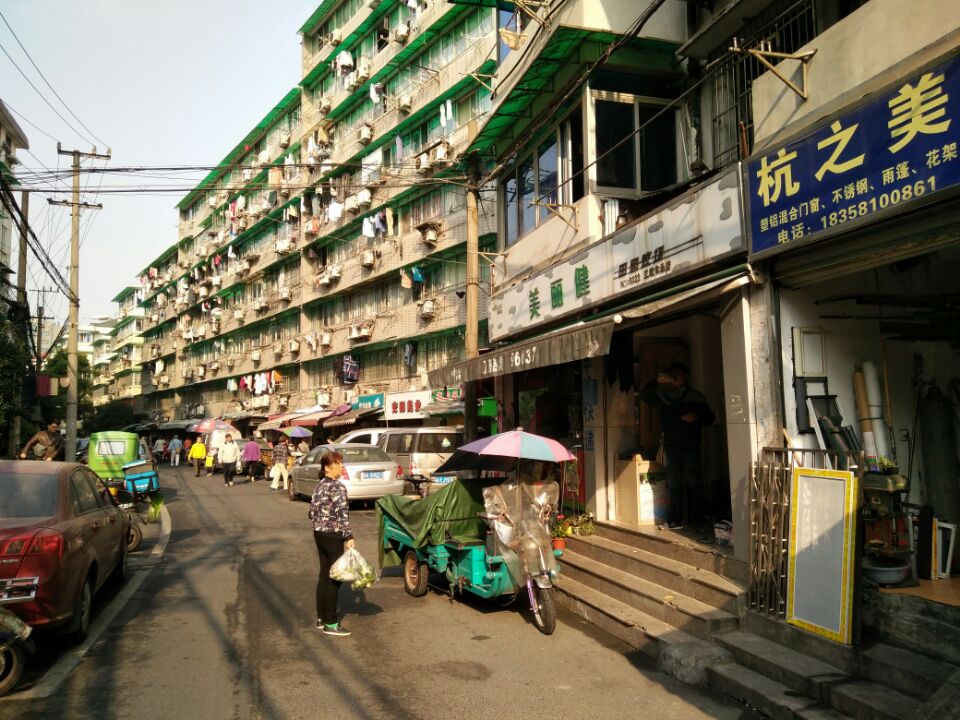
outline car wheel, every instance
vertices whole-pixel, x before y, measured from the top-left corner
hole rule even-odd
[[[92,577],[88,577],[85,581],[80,593],[68,634],[71,640],[76,643],[80,643],[84,641],[88,634],[91,621],[93,596],[93,581]]]
[[[142,530],[138,524],[132,520],[127,534],[126,545],[126,552],[132,552],[138,549],[142,541]]]
[[[427,591],[428,581],[428,565],[424,562],[420,562],[415,552],[409,550],[405,556],[403,570],[404,589],[410,596],[417,597],[423,596]]]
[[[296,489],[296,484],[294,478],[291,476],[289,479],[287,494],[290,501],[296,501],[298,498],[298,493]]]
[[[122,551],[122,555],[120,561],[114,569],[111,578],[112,581],[118,585],[122,584],[129,578],[129,550],[125,545]]]
[[[15,688],[23,673],[26,661],[26,655],[24,649],[17,643],[16,643],[4,649],[0,655],[0,696],[6,695]]]

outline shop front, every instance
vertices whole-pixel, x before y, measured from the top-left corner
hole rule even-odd
[[[858,534],[855,548],[813,537],[805,550],[802,537],[790,540],[790,569],[801,573],[804,552],[810,568],[822,567],[821,580],[854,596],[855,583],[882,591],[868,594],[864,618],[884,612],[884,599],[904,594],[938,598],[960,606],[960,583],[946,579],[960,568],[960,552],[950,553],[960,515],[960,470],[958,466],[960,387],[960,301],[957,280],[960,275],[960,160],[957,155],[960,126],[960,58],[952,57],[892,80],[888,86],[827,118],[792,139],[767,148],[747,165],[751,262],[772,278],[775,307],[768,331],[780,339],[779,367],[785,441],[815,469],[850,477],[856,489],[855,515],[849,519]],[[911,104],[910,93],[921,86],[938,108]],[[776,612],[799,618],[803,611],[785,606]],[[802,592],[784,590],[791,600],[803,601]],[[834,612],[848,616],[855,611],[849,605]],[[817,625],[811,630],[841,640]],[[812,504],[799,497],[799,511]],[[813,552],[816,544],[831,551]],[[827,518],[831,507],[818,510]]]
[[[740,209],[739,172],[735,170],[688,192],[646,216],[573,255],[491,296],[488,329],[493,341],[512,341],[479,358],[430,373],[432,385],[494,379],[503,429],[518,427],[556,439],[580,455],[580,486],[569,488],[568,501],[580,501],[599,519],[646,526],[658,520],[647,500],[656,494],[663,515],[662,431],[658,409],[641,399],[643,388],[672,366],[686,365],[691,386],[703,393],[716,420],[705,428],[697,455],[696,484],[687,488],[686,517],[701,530],[721,518],[746,527],[745,470],[731,478],[732,458],[744,469],[755,452],[749,371],[749,309],[747,289],[752,277],[746,264]]]

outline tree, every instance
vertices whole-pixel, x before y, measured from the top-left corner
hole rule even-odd
[[[6,312],[0,312],[0,428],[11,428],[13,418],[20,410],[24,385],[29,370],[29,360],[23,340],[18,335]],[[0,449],[0,453],[5,453],[7,446],[5,442]],[[4,308],[4,304],[0,301],[0,308]],[[16,442],[20,445],[20,437]]]
[[[115,400],[97,408],[93,411],[89,421],[86,426],[90,433],[111,430],[121,430],[125,427],[137,422],[136,415],[129,400]]]
[[[85,427],[93,412],[92,398],[91,391],[92,387],[91,370],[88,358],[84,355],[78,355],[78,370],[79,374],[77,420]],[[50,419],[64,420],[66,413],[66,388],[58,388],[58,395],[40,399],[41,410],[44,422]],[[52,383],[57,383],[57,378],[66,378],[68,374],[67,352],[61,347],[45,364],[44,371],[52,377]]]

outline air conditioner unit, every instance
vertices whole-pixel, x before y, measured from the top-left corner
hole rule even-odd
[[[428,223],[421,226],[422,240],[424,244],[435,247],[439,239],[440,229],[437,225]]]
[[[355,326],[354,337],[355,340],[365,340],[370,338],[372,330],[372,327],[367,323],[362,323]]]
[[[434,319],[436,312],[435,301],[431,299],[428,299],[423,301],[420,308],[419,314],[422,319],[429,320]]]
[[[209,196],[207,201],[210,208],[216,208],[217,206],[217,200],[215,196],[211,195],[212,196]]]
[[[210,276],[210,281],[213,287],[220,287],[222,284],[222,277],[218,275]]]
[[[197,338],[201,338],[205,337],[207,330],[206,325],[201,325],[195,330],[194,335]]]
[[[255,310],[262,310],[267,307],[267,303],[265,299],[260,298],[255,301],[254,306]]]
[[[197,376],[203,378],[206,372],[206,368],[202,365],[201,365],[196,368],[196,374]]]
[[[331,284],[331,280],[330,275],[328,270],[326,270],[317,275],[317,284],[324,287],[329,287]]]
[[[239,308],[234,310],[233,314],[233,318],[238,321],[242,321],[244,319],[245,313],[243,309]]]
[[[285,149],[289,147],[291,140],[291,136],[289,132],[281,134],[279,141],[279,148]]]
[[[323,160],[330,157],[332,153],[332,145],[328,143],[323,143],[318,146],[316,155],[318,159]],[[321,173],[328,172],[321,164]]]
[[[159,320],[159,315],[158,313],[155,313],[151,314],[150,319],[153,322],[158,322]]]
[[[356,212],[358,206],[357,199],[357,195],[351,195],[346,197],[344,203],[344,210],[348,212]]]
[[[288,348],[291,353],[298,353],[300,350],[300,342],[294,339],[289,341]]]
[[[362,209],[369,208],[372,202],[372,192],[367,188],[361,188],[356,194],[357,207]]]
[[[328,96],[325,96],[320,99],[318,106],[319,112],[326,114],[332,109],[332,98]]]
[[[235,365],[235,359],[231,357],[232,358],[228,358],[225,362],[227,369],[232,369]]]
[[[332,344],[332,333],[325,331],[320,334],[319,340],[319,344],[323,347],[330,347]]]
[[[182,371],[182,376],[185,380],[193,377],[193,369],[189,367],[184,367]]]
[[[165,374],[160,376],[160,384],[164,385],[168,385],[170,381],[170,379],[168,375]]]
[[[286,254],[292,250],[292,242],[287,238],[282,238],[275,241],[275,251],[280,254]]]
[[[426,152],[416,157],[416,168],[418,172],[422,172],[426,171],[430,169],[430,157]]]
[[[281,300],[288,301],[291,299],[291,289],[288,287],[281,287],[279,290],[279,295]]]
[[[356,90],[359,86],[358,75],[356,71],[351,71],[345,78],[345,85],[347,90],[351,91]]]
[[[341,278],[342,270],[339,264],[333,264],[328,267],[327,271],[332,282],[336,282]]]
[[[273,351],[275,355],[283,355],[283,344],[280,342],[278,342],[273,345]]]
[[[398,42],[405,42],[409,36],[410,32],[410,28],[408,23],[404,22],[398,25],[393,31],[393,39]]]
[[[261,357],[261,353],[260,350],[253,350],[251,353],[251,360],[254,362],[259,362]]]
[[[358,327],[360,326],[354,325],[350,325],[348,328],[348,340],[352,341],[358,339]]]
[[[221,329],[221,325],[219,319],[215,319],[211,321],[211,334],[219,334]]]
[[[407,94],[404,94],[399,97],[397,104],[398,110],[401,112],[407,113],[411,110],[412,106],[412,100],[411,96]]]
[[[277,402],[279,407],[286,407],[289,402],[289,396],[278,396]]]
[[[375,256],[373,250],[363,250],[360,256],[360,262],[363,267],[369,268],[374,266],[375,262]]]
[[[328,44],[333,45],[337,45],[341,42],[342,38],[342,34],[340,28],[335,28],[330,31],[326,39]]]
[[[189,329],[183,332],[183,339],[188,341],[192,341],[194,337],[194,333],[192,329]]]
[[[362,144],[367,144],[372,140],[373,134],[373,129],[371,125],[364,123],[357,129],[357,140]]]
[[[251,251],[246,253],[243,257],[244,261],[247,263],[248,267],[255,263],[255,262],[259,260],[260,254],[254,251]]]
[[[219,362],[217,361],[213,361],[208,364],[208,369],[212,372],[219,370]]]
[[[243,182],[249,182],[253,176],[253,172],[252,168],[246,168],[242,170],[241,177]]]
[[[360,59],[356,72],[356,80],[358,85],[367,81],[370,76],[370,67],[369,62],[365,59]]]

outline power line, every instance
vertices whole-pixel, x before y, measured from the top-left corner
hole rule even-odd
[[[67,110],[94,139],[98,141],[102,145],[107,145],[93,133],[72,110],[69,106],[56,91],[39,68],[14,31],[1,11],[0,12],[0,17],[24,53],[40,76],[56,97]]]
[[[14,66],[27,82],[31,86],[50,109],[72,130],[80,137],[88,141],[91,139],[80,132],[54,107],[34,84],[19,66],[13,59],[1,43],[0,48]]]
[[[31,121],[21,113],[16,110],[6,101],[2,103],[9,109],[22,119],[22,120],[47,137],[56,142],[59,140],[54,137]]]

